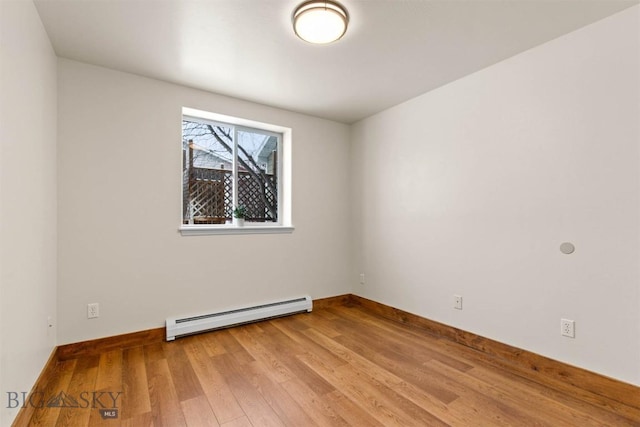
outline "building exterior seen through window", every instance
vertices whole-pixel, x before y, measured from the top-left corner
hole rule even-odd
[[[242,206],[246,209],[246,221],[260,223],[278,223],[280,202],[279,179],[281,168],[279,162],[283,135],[265,130],[243,127],[183,115],[182,130],[183,182],[183,224],[231,224],[234,208]]]

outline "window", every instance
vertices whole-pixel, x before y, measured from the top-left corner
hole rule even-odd
[[[290,129],[184,108],[183,112],[182,131],[182,231],[193,232],[188,234],[202,234],[202,230],[229,232],[274,232],[274,229],[291,228],[290,219],[289,147]],[[236,207],[244,207],[246,212],[246,227],[237,227],[233,219],[233,212]]]

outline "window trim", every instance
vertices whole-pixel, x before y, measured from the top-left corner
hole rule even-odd
[[[247,225],[240,227],[230,224],[221,225],[209,224],[194,225],[184,224],[179,229],[180,233],[184,236],[213,235],[247,234],[285,234],[292,233],[296,228],[292,226],[273,225],[271,226],[261,226]]]
[[[213,123],[217,125],[230,125],[234,127],[234,132],[252,130],[281,136],[281,142],[278,147],[278,155],[281,160],[278,165],[278,191],[279,195],[278,206],[278,222],[269,224],[257,223],[246,223],[244,227],[239,227],[234,224],[182,224],[182,213],[180,209],[180,222],[179,232],[184,236],[226,234],[268,234],[291,233],[295,229],[292,223],[292,192],[291,179],[292,175],[291,158],[291,148],[292,132],[291,128],[230,116],[209,112],[183,106],[181,120],[186,117]],[[182,191],[183,185],[181,174],[180,183],[180,191],[181,201],[184,196]],[[182,202],[177,205],[182,207]]]

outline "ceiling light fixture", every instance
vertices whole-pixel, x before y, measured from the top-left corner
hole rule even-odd
[[[294,31],[299,38],[310,43],[319,44],[325,44],[333,42],[339,39],[345,34],[349,20],[349,16],[346,9],[338,3],[333,1],[324,1],[312,0],[300,4],[295,10],[293,14],[293,25]]]

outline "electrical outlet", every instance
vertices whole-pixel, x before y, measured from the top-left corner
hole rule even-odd
[[[99,316],[99,304],[97,303],[92,303],[87,305],[87,318],[91,319],[92,318],[98,318]]]
[[[360,284],[364,285],[365,283],[365,275],[364,273],[360,273]]]
[[[454,304],[453,308],[460,310],[462,310],[462,296],[458,295],[454,295]]]
[[[575,338],[575,324],[574,320],[565,319],[561,319],[561,335],[566,337]]]

